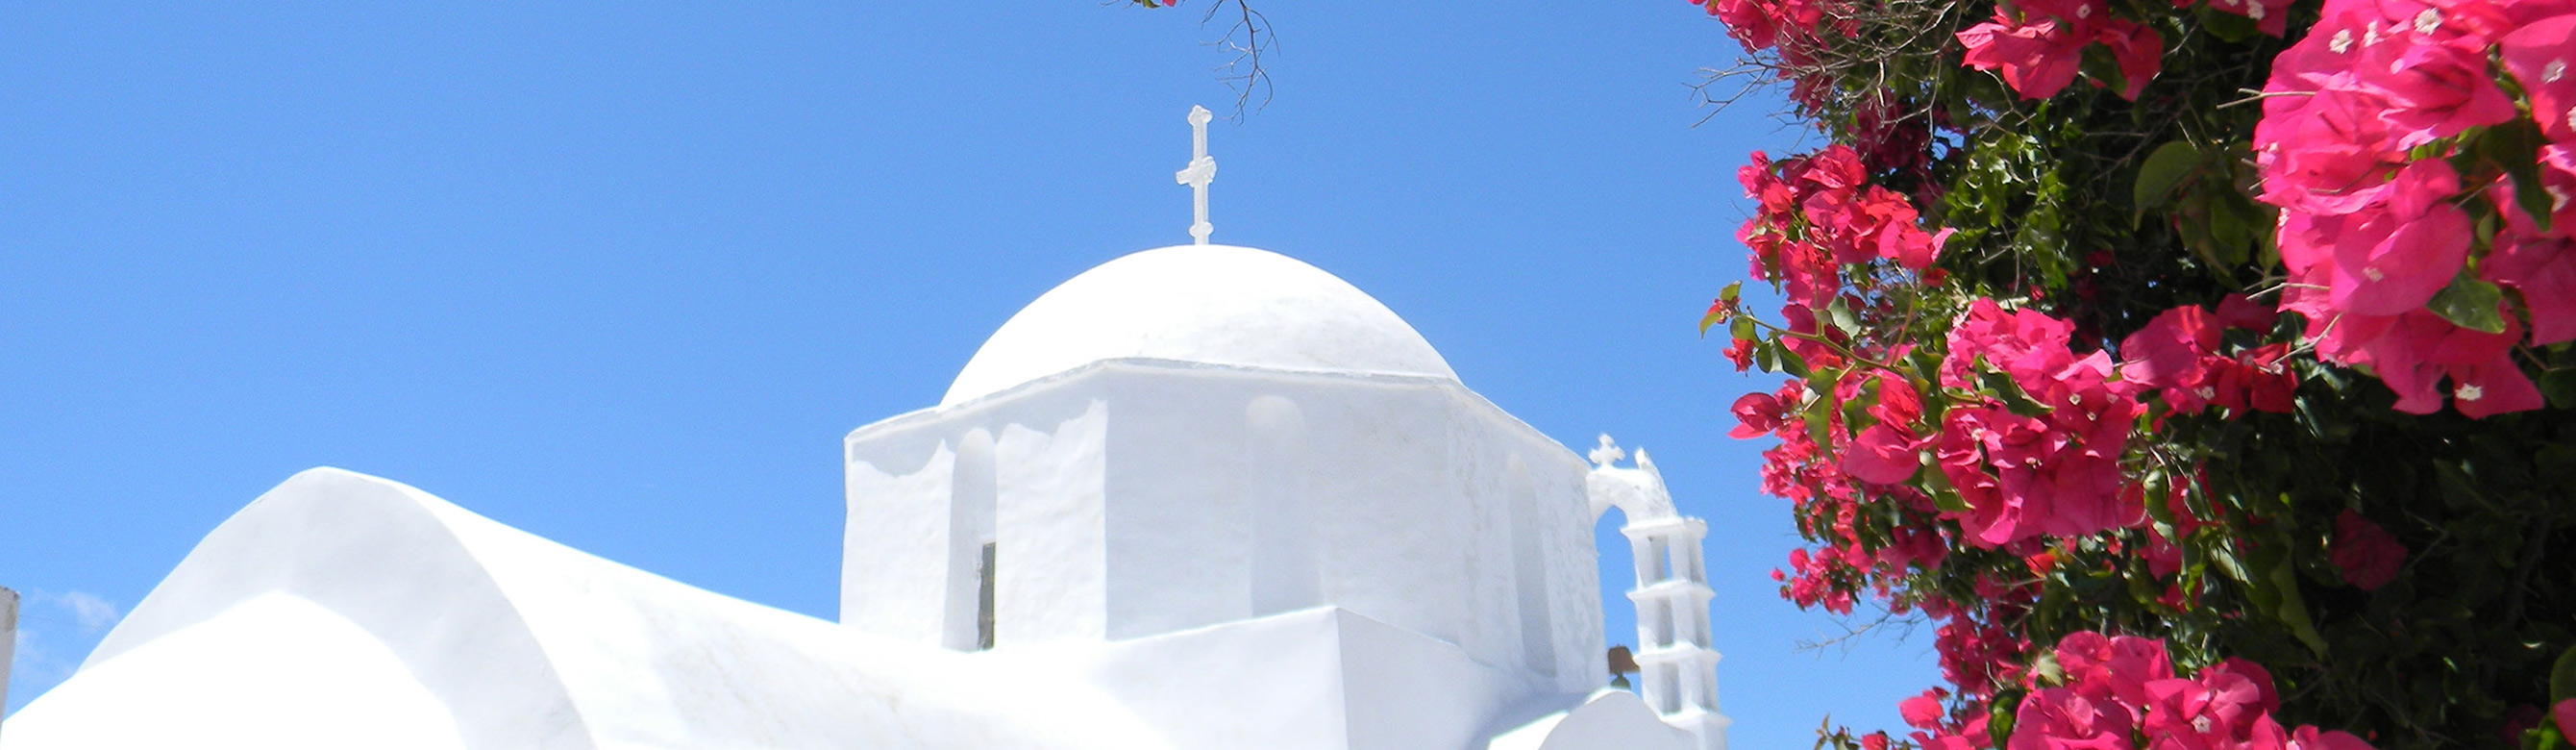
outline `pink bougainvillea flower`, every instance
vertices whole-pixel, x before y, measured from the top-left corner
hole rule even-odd
[[[1949,354],[1942,367],[1943,384],[1955,388],[1973,388],[1970,380],[1974,362],[1981,359],[1992,367],[2016,374],[2017,381],[2026,372],[2032,380],[2022,383],[2025,390],[2037,390],[2044,375],[2055,372],[2074,359],[2066,350],[2074,326],[2033,310],[2006,311],[1989,298],[1976,299],[1948,334]]]
[[[2224,296],[2217,307],[2216,318],[2221,325],[2227,328],[2243,329],[2261,332],[2270,331],[2277,316],[2275,308],[2271,305],[2253,300],[2245,294],[2237,293]]]
[[[2576,241],[2557,236],[2539,237],[2509,231],[2495,235],[2493,248],[2478,268],[2482,278],[2520,291],[2530,313],[2532,344],[2546,345],[2576,340]]]
[[[2068,688],[2048,688],[2032,692],[2024,698],[2016,713],[2013,733],[2007,744],[2008,750],[2134,750],[2129,736],[2132,725],[2130,713],[2116,705],[2090,699]]]
[[[2216,692],[2196,681],[2188,679],[2163,679],[2147,684],[2149,698],[2138,707],[2144,709],[2142,728],[2151,750],[2228,750],[2235,744],[2226,724],[2216,714],[2226,705]]]
[[[1746,372],[1754,362],[1754,350],[1755,342],[1751,339],[1740,339],[1733,339],[1729,347],[1724,351],[1724,355],[1729,359],[1737,372]]]
[[[1730,438],[1745,439],[1768,434],[1778,427],[1784,418],[1783,407],[1779,399],[1771,394],[1756,392],[1739,397],[1732,405],[1731,410],[1741,423],[1729,432]]]
[[[1717,17],[1748,52],[1756,52],[1776,45],[1777,28],[1765,4],[1754,0],[1692,0],[1703,5],[1709,14]]]
[[[2393,315],[2421,307],[2455,277],[2466,258],[2472,232],[2467,214],[2446,200],[2461,187],[2456,173],[2445,160],[2427,159],[2409,164],[2389,185],[2385,201],[2344,218],[2340,236],[2335,239],[2328,293],[2338,309],[2369,315]]]
[[[1864,429],[1844,452],[1841,466],[1846,473],[1863,481],[1881,484],[1896,484],[1910,479],[1920,466],[1916,453],[1919,441],[1911,433],[1881,422]]]
[[[2565,733],[2567,727],[2576,727],[2576,697],[2556,703],[2552,709],[2552,717],[2558,727]]]
[[[2376,750],[2360,737],[2341,731],[2321,731],[2313,726],[2301,726],[2291,734],[2288,746],[2289,750]]]
[[[2550,140],[2562,143],[2576,140],[2576,76],[2570,66],[2576,66],[2576,39],[2576,13],[2532,22],[2504,36],[2499,43],[2504,64],[2530,97],[2533,118]]]
[[[2520,704],[2507,711],[2496,737],[2508,748],[2518,748],[2523,745],[2524,733],[2539,726],[2546,715],[2538,706],[2527,704]]]
[[[2268,712],[2258,716],[2253,726],[2242,743],[2238,746],[2238,750],[2291,750],[2289,733],[2285,731]]]
[[[2083,631],[2061,638],[2054,654],[2070,688],[2090,699],[2141,708],[2149,698],[2148,684],[2175,676],[2163,641],[2124,635],[2114,637],[2091,631]]]
[[[2264,114],[2256,127],[2254,141],[2258,169],[2263,179],[2261,199],[2276,206],[2328,213],[2345,213],[2369,202],[2385,171],[2404,165],[2406,154],[2395,148],[2390,129],[2380,116],[2390,105],[2380,94],[2359,88],[2353,69],[2361,62],[2353,36],[2364,32],[2353,29],[2331,29],[2322,21],[2305,39],[2277,57],[2265,89]]]
[[[2056,20],[2042,20],[2025,24],[2010,20],[1999,7],[1996,19],[1957,33],[1957,37],[1966,49],[1962,63],[1977,70],[1996,71],[2017,94],[2026,99],[2047,99],[2073,82],[2079,70],[2081,49],[2092,39],[2066,31]]]
[[[2184,305],[2168,309],[2122,341],[2120,350],[2123,358],[2119,371],[2124,381],[2136,384],[2139,388],[2165,390],[2168,404],[2174,404],[2196,396],[2202,402],[2213,396],[2188,393],[2192,388],[2209,380],[2210,362],[2220,342],[2220,326],[2207,309],[2196,305]]]
[[[1805,336],[1788,336],[1780,338],[1783,345],[1793,354],[1797,355],[1810,369],[1831,369],[1842,365],[1842,357],[1834,347]],[[1839,330],[1829,333],[1821,332],[1811,307],[1803,304],[1791,303],[1782,308],[1782,317],[1788,324],[1787,328],[1794,333],[1810,335],[1823,335],[1839,337]]]
[[[2541,176],[2552,214],[2552,233],[2561,236],[2576,238],[2576,137],[2542,147],[2538,153],[2541,163]]]
[[[2392,581],[2400,570],[2407,555],[2407,549],[2385,530],[2359,514],[2346,509],[2337,519],[2335,532],[2329,546],[2329,557],[2346,582],[2366,591],[2374,591]]]
[[[2255,714],[2268,713],[2278,709],[2280,704],[2274,680],[2267,669],[2252,661],[2238,657],[2227,657],[2220,662],[2203,668],[2196,678],[2213,679],[2212,673],[2221,673],[2235,675],[2246,680],[2257,689],[2256,701],[2252,704]],[[2248,716],[2238,736],[2244,736],[2252,731],[2252,717]]]
[[[1938,730],[1946,716],[1946,712],[1940,701],[1940,693],[1928,689],[1922,694],[1899,702],[1900,715],[1903,721],[1910,726],[1928,731]]]
[[[2187,687],[2172,684],[2183,680],[2168,680],[2150,684],[2148,690],[2152,704],[2180,709],[2165,714],[2165,725],[2174,736],[2189,733],[2207,747],[2227,748],[2250,733],[2257,718],[2269,712],[2265,697],[2270,689],[2267,675],[2265,684],[2258,685],[2250,676],[2225,669],[2203,669],[2189,680]],[[2151,719],[2158,712],[2150,708]]]
[[[2275,413],[2290,413],[2294,407],[2293,400],[2297,385],[2296,375],[2283,360],[2288,348],[2286,344],[2272,344],[2241,352],[2233,365],[2222,369],[2213,387],[2213,403],[2233,411],[2251,410]]]
[[[2123,77],[2123,83],[2119,93],[2125,100],[2136,101],[2146,84],[2160,72],[2163,49],[2161,36],[2154,29],[2123,19],[2111,18],[2105,22],[2099,37],[2110,49]]]
[[[2379,116],[2392,127],[2396,149],[2409,149],[2460,133],[2471,127],[2500,123],[2513,118],[2518,111],[2489,73],[2484,46],[2466,48],[2443,44],[2398,42],[2368,46],[2360,56],[2355,70],[2357,85],[2385,98],[2389,105]]]
[[[2390,319],[2370,334],[2372,318],[2345,315],[2345,320],[2359,319],[2368,363],[2376,369],[2382,381],[2401,397],[2393,408],[2407,413],[2426,414],[2439,410],[2443,402],[2441,384],[2446,376],[2452,384],[2453,403],[2464,415],[2475,417],[2541,408],[2542,396],[2512,358],[2512,347],[2522,339],[2521,325],[2500,305],[2499,312],[2507,316],[2505,332],[2490,333],[2462,328],[2428,311],[2416,310]]]

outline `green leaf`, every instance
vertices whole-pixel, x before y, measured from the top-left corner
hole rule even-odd
[[[2553,705],[2559,702],[2576,698],[2576,647],[2571,647],[2560,655],[2553,667],[2550,682],[2550,699]]]
[[[1780,371],[1802,379],[1811,377],[1811,373],[1802,357],[1784,345],[1778,345],[1776,349]],[[1822,393],[1830,393],[1825,391],[1818,391]]]
[[[2007,747],[2014,727],[2016,711],[2024,693],[2017,689],[2008,689],[1999,692],[1990,705],[1988,721],[1989,738],[1992,742],[1992,747]]]
[[[1730,324],[1729,332],[1731,337],[1737,339],[1754,339],[1757,334],[1755,323],[1750,317],[1738,316]]]
[[[1847,307],[1843,300],[1837,299],[1828,305],[1827,311],[1831,324],[1848,336],[1857,337],[1861,331],[1855,313]]]
[[[1985,372],[1978,375],[1978,380],[1988,393],[2002,400],[2007,410],[2019,416],[2032,417],[2044,416],[2047,412],[2045,408],[2028,398],[2007,374],[1993,372]]]
[[[2230,193],[2212,201],[2210,205],[2210,221],[2212,238],[2217,240],[2217,261],[2225,268],[2241,266],[2249,260],[2253,249],[2260,245],[2256,235],[2273,230],[2273,224],[2238,196]]]
[[[2497,285],[2475,279],[2464,267],[2460,274],[2428,303],[2428,308],[2448,321],[2465,328],[2490,333],[2502,333],[2507,326],[2500,313],[2501,290]]]
[[[2278,593],[2279,602],[2276,612],[2283,624],[2289,627],[2293,635],[2322,658],[2329,647],[2317,630],[2300,594],[2295,570],[2288,555],[2280,555],[2271,568],[2267,576]]]
[[[1830,416],[1832,411],[1831,398],[1827,395],[1820,395],[1812,399],[1802,416],[1810,434],[1810,439],[1817,445],[1822,446],[1831,445],[1830,434],[1831,427]]]
[[[1709,328],[1729,317],[1736,301],[1740,298],[1742,281],[1728,283],[1722,290],[1717,304],[1713,305],[1699,323],[1700,335],[1704,338]],[[1750,323],[1737,315],[1738,322],[1729,329],[1734,338],[1752,338]]]
[[[2564,409],[2569,408],[2576,408],[2576,369],[2557,369],[2544,372],[2539,379],[2538,386],[2552,407]]]
[[[2503,169],[2512,178],[2516,201],[2525,214],[2532,219],[2541,231],[2548,231],[2553,200],[2541,181],[2537,152],[2545,138],[2530,120],[2517,119],[2489,128],[2476,138],[2475,153]]]
[[[2142,164],[2133,187],[2133,204],[2139,212],[2160,208],[2169,199],[2174,189],[2193,173],[2202,160],[2197,148],[2186,140],[2176,140],[2158,147]]]
[[[2226,12],[2217,12],[2205,5],[2197,9],[2197,17],[2202,27],[2217,37],[2230,42],[2243,42],[2262,34],[2259,22],[2245,16]]]
[[[1933,470],[1921,472],[1922,483],[1936,506],[1942,511],[1956,513],[1969,513],[1974,510],[1955,489],[1943,472],[1936,468]]]

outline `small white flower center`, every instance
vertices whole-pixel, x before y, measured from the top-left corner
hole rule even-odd
[[[2086,19],[2092,14],[2092,7],[2087,3],[2086,5],[2081,5],[2077,8],[2076,13],[2078,19]]]
[[[2458,399],[2462,401],[2477,401],[2483,396],[2483,390],[2480,386],[2472,384],[2465,384],[2458,387],[2455,392]]]
[[[2567,114],[2566,121],[2571,129],[2576,129],[2576,107],[2571,107]]]
[[[2542,82],[2547,83],[2555,83],[2563,77],[2567,67],[2567,62],[2563,59],[2549,61],[2544,67],[2542,73]]]
[[[2257,1],[2246,4],[2246,15],[2251,19],[2259,21],[2265,17],[2266,11],[2262,3],[2258,0]]]
[[[2384,273],[2375,267],[2365,267],[2362,274],[2371,281],[2376,282],[2384,280]]]
[[[2194,392],[2199,398],[2206,400],[2214,399],[2216,394],[2214,388],[2210,386],[2202,386]]]
[[[2442,20],[2438,10],[2427,8],[2418,14],[2415,18],[2413,24],[2415,31],[2419,34],[2429,35],[2438,29]]]
[[[2209,716],[2203,715],[2194,718],[2192,722],[2195,731],[2202,733],[2207,733],[2211,731],[2212,727],[2212,722]]]
[[[2552,200],[2552,214],[2562,210],[2568,205],[2570,198],[2569,194],[2561,187],[2555,185],[2551,185],[2544,188]]]
[[[2363,46],[2371,46],[2376,44],[2382,40],[2378,27],[2378,21],[2374,20],[2367,23],[2365,27],[2365,36],[2363,42]]]
[[[2350,29],[2338,30],[2328,43],[2330,51],[2339,54],[2348,52],[2354,41]]]

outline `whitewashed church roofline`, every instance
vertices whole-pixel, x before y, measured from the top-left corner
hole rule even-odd
[[[962,403],[928,407],[882,419],[855,429],[844,437],[844,459],[849,459],[849,446],[918,426],[985,411],[1107,371],[1118,370],[1140,373],[1199,373],[1227,376],[1286,377],[1320,383],[1349,383],[1419,387],[1440,390],[1461,405],[1484,414],[1527,439],[1555,448],[1570,465],[1588,466],[1579,454],[1451,377],[1387,373],[1293,369],[1136,357],[1098,360]]]
[[[420,684],[448,706],[466,747],[785,747],[862,746],[1110,748],[1162,747],[1155,731],[1097,688],[1072,676],[1014,672],[992,660],[894,642],[819,619],[717,594],[594,556],[499,523],[399,482],[324,466],[295,474],[216,527],[93,651],[80,672],[146,655],[140,647],[266,597],[293,596],[343,616],[404,661]],[[79,714],[49,717],[48,703],[68,690],[51,692],[11,719],[13,731],[31,717],[73,724],[112,719]],[[779,725],[777,712],[834,719]],[[898,707],[869,699],[887,691],[910,696]],[[425,609],[443,614],[427,621],[411,615]],[[115,708],[91,700],[89,711]]]
[[[1156,358],[1263,367],[1456,377],[1443,356],[1401,316],[1349,282],[1299,259],[1260,248],[1209,244],[1162,247],[1126,254],[1086,270],[1037,297],[994,331],[962,367],[938,403],[956,405],[1092,361],[1127,358]]]

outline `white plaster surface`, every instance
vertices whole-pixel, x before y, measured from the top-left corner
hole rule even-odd
[[[92,668],[44,696],[12,722],[0,748],[189,748],[259,750],[334,750],[359,746],[387,750],[440,750],[465,747],[444,703],[410,674],[400,657],[361,627],[309,601],[274,592],[251,599],[209,619],[178,630]]]
[[[0,750],[174,747],[627,748],[1200,748],[1234,750],[1723,750],[1698,546],[1705,525],[1676,516],[1650,460],[1622,469],[1605,438],[1598,469],[1466,388],[1422,338],[1377,301],[1312,266],[1258,249],[1188,245],[1129,255],[1081,275],[1031,304],[986,343],[940,405],[859,428],[844,440],[847,515],[840,624],[703,592],[515,530],[397,482],[334,469],[307,470],[268,492],[216,529],[110,634],[78,674],[13,718]],[[1626,509],[1641,562],[1639,608],[1697,607],[1699,617],[1640,617],[1671,633],[1637,655],[1672,686],[1607,694],[1592,523],[1610,506]]]
[[[1570,708],[1548,712],[1534,720],[1503,731],[1486,744],[1487,750],[1588,750],[1596,748],[1618,748],[1622,750],[1687,750],[1695,744],[1691,733],[1664,724],[1634,693],[1606,688],[1583,699],[1581,703]],[[1544,705],[1546,699],[1531,702]]]
[[[1165,247],[1132,254],[1098,266],[1047,292],[1011,318],[970,359],[940,402],[943,407],[964,403],[1037,379],[1105,359],[1144,358],[1279,369],[1404,374],[1456,379],[1446,361],[1413,328],[1378,301],[1339,278],[1303,262],[1264,250],[1221,245]]]
[[[1455,645],[1479,663],[1529,676],[1556,692],[1583,693],[1606,682],[1586,464],[1579,457],[1447,377],[1294,371],[1142,359],[1101,361],[965,405],[906,414],[855,430],[847,440],[852,492],[845,603],[866,598],[857,593],[916,587],[922,566],[882,559],[888,549],[927,549],[930,524],[884,520],[946,515],[940,452],[979,432],[998,434],[998,642],[1005,645],[1063,638],[1128,640],[1320,605],[1333,606]],[[844,622],[872,630],[891,616],[845,607]],[[910,613],[928,605],[894,605]]]
[[[1092,685],[965,654],[907,643],[698,590],[508,528],[399,483],[333,469],[299,473],[220,526],[113,631],[77,674],[15,715],[0,750],[262,746],[307,693],[348,690],[412,696],[388,663],[407,669],[411,685],[440,702],[465,748],[1167,748],[1157,732]],[[233,639],[187,635],[248,603],[281,595],[325,609],[346,625],[329,627],[313,617],[260,614],[255,624],[298,623],[311,630],[364,633],[381,651],[351,646],[306,649],[286,640],[264,655],[261,667],[307,677],[286,693],[214,671]],[[190,716],[199,694],[145,690],[123,666],[132,655],[144,675],[203,675],[193,684],[266,709],[251,720],[168,729],[188,742],[159,742],[131,726],[139,716]],[[353,652],[386,654],[368,666],[339,665]],[[387,737],[337,747],[392,745]]]

